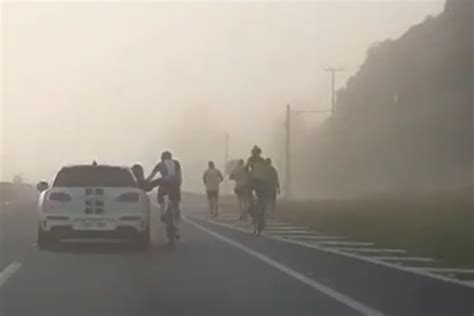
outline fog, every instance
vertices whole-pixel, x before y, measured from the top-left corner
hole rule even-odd
[[[443,10],[444,0],[427,1],[380,1],[252,2],[128,3],[2,3],[1,23],[1,179],[10,180],[15,174],[22,174],[26,180],[51,179],[62,165],[97,161],[101,163],[129,165],[140,161],[148,172],[158,159],[162,150],[169,148],[182,163],[185,175],[184,190],[201,191],[201,174],[208,160],[214,160],[221,169],[224,163],[225,133],[229,134],[230,158],[246,157],[254,143],[262,146],[265,156],[271,156],[284,177],[284,122],[285,106],[289,103],[296,109],[327,109],[330,105],[330,76],[321,70],[328,66],[344,67],[345,71],[337,74],[337,88],[345,87],[347,79],[356,73],[366,56],[368,48],[375,42],[400,36],[412,25],[423,21],[427,15],[435,15]],[[298,119],[298,128],[294,133],[309,133],[301,125],[312,126],[320,124],[326,117],[322,114]]]

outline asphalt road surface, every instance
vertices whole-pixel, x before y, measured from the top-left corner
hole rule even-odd
[[[174,251],[166,247],[164,234],[154,212],[154,224],[152,228],[152,248],[145,252],[139,252],[120,244],[65,244],[51,251],[39,251],[35,244],[37,222],[32,201],[3,206],[0,212],[0,315],[243,315],[474,315],[474,292],[473,288],[404,272],[358,260],[248,234],[211,224],[194,213],[202,204],[187,200],[182,207],[186,218],[181,227],[182,238]]]

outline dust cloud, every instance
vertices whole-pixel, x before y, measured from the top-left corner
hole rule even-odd
[[[412,26],[444,11],[444,1],[344,1],[228,3],[224,2],[154,3],[113,2],[93,3],[2,3],[1,94],[1,179],[8,180],[20,172],[28,182],[51,178],[62,165],[98,161],[102,163],[125,165],[141,162],[147,171],[151,169],[163,150],[169,149],[181,160],[185,175],[184,190],[201,191],[201,175],[209,159],[223,169],[225,153],[225,135],[229,134],[229,158],[245,158],[254,144],[260,144],[265,156],[272,157],[283,179],[285,162],[285,106],[290,103],[293,109],[327,109],[331,103],[330,77],[322,69],[329,66],[343,66],[346,71],[338,73],[336,84],[340,112],[330,119],[328,115],[293,114],[292,147],[295,190],[304,195],[347,193],[356,181],[346,182],[340,174],[351,175],[349,169],[372,175],[374,180],[363,180],[369,190],[374,188],[369,182],[378,180],[377,174],[350,163],[358,153],[357,137],[365,137],[359,129],[347,143],[331,143],[338,134],[331,129],[351,133],[355,118],[349,115],[352,98],[370,99],[369,93],[381,93],[378,86],[363,91],[369,95],[357,95],[364,80],[367,49],[387,39],[396,40]],[[339,146],[352,146],[350,152],[342,152]],[[349,162],[333,158],[346,156]],[[391,184],[383,178],[387,188]]]

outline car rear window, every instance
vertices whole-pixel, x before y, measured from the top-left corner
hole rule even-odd
[[[131,173],[127,169],[118,167],[90,166],[79,166],[73,167],[63,168],[57,175],[53,184],[54,187],[86,187],[90,186],[95,187],[137,187],[136,182]]]

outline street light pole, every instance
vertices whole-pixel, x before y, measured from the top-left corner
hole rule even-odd
[[[331,72],[331,113],[334,114],[335,108],[335,78],[336,72],[341,72],[344,70],[341,68],[328,68],[324,69],[324,71]]]
[[[287,104],[286,111],[286,158],[285,163],[286,161],[285,174],[285,197],[290,199],[291,195],[291,157],[290,153],[291,137],[290,132],[291,134],[291,109],[290,104]]]
[[[228,180],[226,176],[226,170],[228,165],[229,159],[229,133],[226,133],[225,136],[225,144],[224,163],[224,192],[228,193]]]

